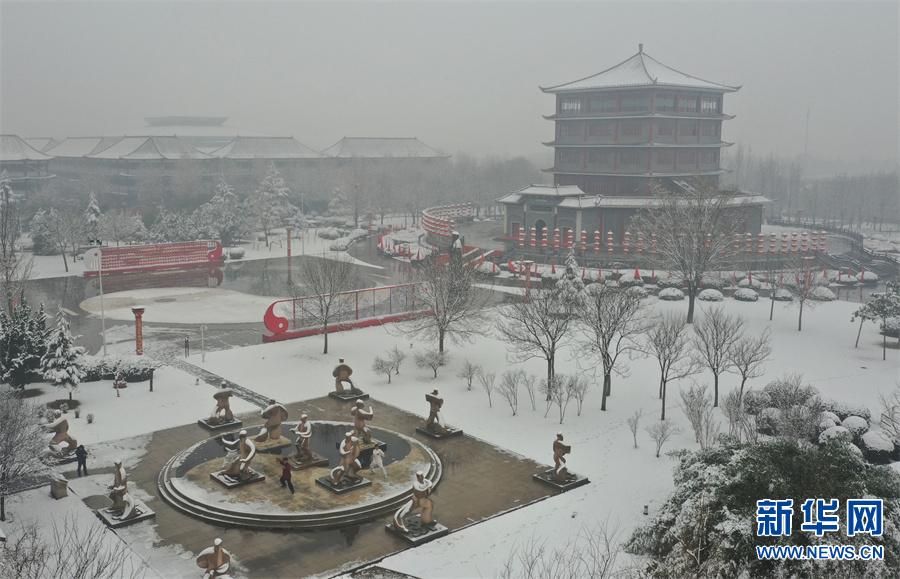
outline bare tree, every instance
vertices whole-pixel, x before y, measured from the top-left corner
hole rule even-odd
[[[725,397],[722,409],[729,423],[729,435],[735,437],[740,441],[746,436],[746,440],[755,441],[758,436],[755,417],[748,412],[740,391],[736,390],[731,390]],[[756,391],[748,390],[747,394]]]
[[[639,427],[639,423],[643,413],[643,409],[638,409],[640,410],[635,411],[633,415],[627,419],[627,424],[633,436],[633,440],[634,448],[637,449],[638,447],[637,438],[637,432]]]
[[[714,441],[719,429],[714,417],[712,401],[708,394],[706,385],[700,386],[694,384],[687,391],[680,389],[681,406],[695,434],[695,441],[699,443],[702,449],[708,448]]]
[[[438,369],[442,366],[446,365],[448,353],[444,351],[440,351],[431,349],[421,353],[416,353],[414,357],[416,366],[420,368],[430,368],[433,372],[433,379],[437,378]]]
[[[741,376],[741,383],[739,391],[739,401],[743,396],[744,387],[748,379],[758,377],[763,374],[763,365],[769,358],[772,352],[771,345],[771,331],[767,328],[758,336],[743,336],[733,343],[728,354],[729,367],[725,370]]]
[[[372,371],[378,374],[384,374],[387,376],[389,385],[391,382],[391,375],[394,369],[394,364],[389,360],[382,359],[380,356],[376,356],[372,365]]]
[[[122,241],[129,242],[135,241],[146,235],[146,228],[138,215],[130,215],[126,212],[118,209],[114,209],[105,213],[100,216],[98,228],[102,239],[108,242],[115,241],[118,247]]]
[[[485,309],[492,299],[491,291],[479,286],[486,278],[476,267],[469,268],[457,257],[445,262],[434,255],[420,262],[410,275],[410,280],[413,284],[406,299],[421,311],[399,327],[405,333],[437,340],[439,351],[444,351],[445,338],[455,343],[473,340],[475,336],[485,333]]]
[[[531,402],[532,410],[536,410],[536,388],[538,377],[533,374],[523,372],[521,377],[523,386],[528,394],[530,402]]]
[[[41,423],[41,409],[36,405],[18,397],[12,389],[4,385],[0,385],[0,521],[6,521],[5,499],[13,490],[15,484],[25,477],[40,476],[49,470],[42,457],[46,458],[48,454],[47,438]]]
[[[889,397],[879,393],[879,400],[882,410],[879,421],[882,427],[895,443],[900,443],[900,382]]]
[[[64,262],[65,271],[68,272],[66,253],[70,247],[77,248],[83,237],[83,228],[82,215],[73,208],[67,207],[58,209],[54,207],[49,210],[45,224],[47,234],[60,253]],[[74,261],[76,251],[73,248],[72,255]]]
[[[374,169],[370,160],[363,158],[352,158],[346,160],[337,199],[342,209],[349,211],[353,215],[354,227],[359,227],[359,216],[370,208],[375,195],[374,190],[377,185],[374,174]]]
[[[788,278],[785,283],[785,287],[791,294],[799,308],[798,325],[798,331],[802,331],[802,316],[805,305],[812,309],[816,304],[816,295],[828,286],[828,281],[823,274],[814,269],[815,262],[814,258],[796,257],[788,262]]]
[[[640,294],[627,289],[603,284],[590,284],[583,294],[584,307],[580,314],[580,319],[583,323],[581,344],[584,351],[599,356],[602,362],[604,377],[601,410],[606,411],[607,398],[611,393],[611,377],[614,372],[621,377],[627,376],[627,365],[620,363],[620,355],[632,352],[638,345],[634,339],[643,330],[645,322]]]
[[[695,359],[690,354],[691,343],[686,330],[686,322],[674,313],[668,313],[657,318],[650,326],[645,336],[644,352],[657,360],[660,370],[660,378],[659,397],[661,401],[661,420],[665,421],[666,399],[666,388],[669,381],[681,379],[698,372],[699,368]]]
[[[569,377],[566,383],[567,394],[570,399],[574,398],[576,401],[577,415],[580,416],[582,411],[583,402],[590,387],[590,382],[582,375],[574,375]]]
[[[458,377],[467,381],[467,389],[471,391],[473,381],[483,369],[480,365],[471,363],[468,359],[466,359],[462,368],[457,374]]]
[[[547,289],[533,289],[522,299],[503,310],[496,327],[499,334],[506,342],[506,346],[512,358],[519,362],[534,358],[543,358],[547,364],[547,383],[553,383],[555,372],[555,364],[558,348],[566,340],[572,317],[571,302],[565,299],[565,293],[557,287]]]
[[[507,401],[512,411],[513,416],[517,415],[518,401],[518,390],[519,382],[524,373],[520,370],[508,370],[503,373],[498,387],[500,395]]]
[[[545,413],[545,418],[553,404],[558,405],[560,424],[562,424],[567,407],[574,393],[573,389],[568,385],[572,377],[560,374],[554,376],[551,380],[542,379],[541,384],[541,390],[545,395],[547,402],[547,409]]]
[[[26,283],[33,276],[33,260],[31,256],[22,251],[19,245],[19,238],[21,234],[22,216],[22,200],[13,190],[5,169],[0,175],[0,291],[2,289],[3,305],[11,316],[16,299],[23,291]]]
[[[486,372],[481,369],[478,373],[478,380],[488,397],[489,401],[489,407],[492,407],[492,401],[491,397],[495,384],[496,373],[492,372]]]
[[[694,179],[692,187],[683,194],[674,194],[658,189],[655,194],[658,199],[649,209],[636,215],[632,223],[638,231],[645,232],[645,240],[653,231],[657,238],[653,260],[657,268],[676,272],[685,282],[688,298],[687,324],[693,322],[695,299],[702,286],[703,275],[718,268],[729,261],[733,234],[738,231],[738,224],[743,223],[740,198],[732,193],[717,190],[715,186],[699,179]]]
[[[341,294],[357,288],[357,282],[354,265],[350,260],[341,256],[325,258],[324,256],[307,260],[301,266],[298,276],[298,283],[291,284],[291,292],[294,298],[309,297],[310,299],[301,301],[305,316],[312,318],[322,329],[324,336],[324,353],[328,354],[328,341],[329,325],[339,321],[353,309],[355,303],[351,296]]]
[[[399,347],[395,345],[392,349],[387,352],[388,360],[391,363],[393,371],[395,375],[399,375],[400,366],[403,361],[407,356],[407,354],[400,350]]]
[[[684,431],[669,420],[664,419],[658,422],[655,422],[650,426],[645,429],[650,435],[656,444],[656,457],[659,458],[662,446],[674,435],[680,434]]]
[[[728,355],[731,347],[741,336],[745,330],[746,322],[742,317],[727,315],[722,307],[710,307],[694,325],[694,331],[692,342],[699,361],[714,374],[714,383],[713,407],[717,407],[719,400],[719,377],[726,370],[730,363]]]

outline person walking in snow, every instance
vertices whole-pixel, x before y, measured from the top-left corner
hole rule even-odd
[[[82,469],[84,472],[84,476],[88,476],[88,473],[86,465],[86,460],[88,453],[83,445],[80,445],[76,448],[75,453],[77,460],[77,473],[79,477],[82,476]]]
[[[283,487],[287,486],[293,495],[295,491],[291,481],[292,473],[291,465],[286,458],[279,458],[275,460],[282,466],[282,474],[280,480],[281,486]]]

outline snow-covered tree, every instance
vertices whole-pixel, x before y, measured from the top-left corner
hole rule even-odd
[[[0,175],[0,294],[2,292],[3,306],[8,314],[12,312],[16,298],[23,292],[25,284],[32,276],[33,268],[33,262],[32,257],[21,250],[19,246],[22,224],[22,205],[20,196],[14,192],[5,169]]]
[[[185,214],[162,209],[153,224],[150,228],[148,234],[149,239],[155,243],[162,243],[192,241],[198,239],[198,234],[195,222],[190,215]]]
[[[223,175],[220,175],[212,197],[209,202],[201,206],[193,215],[202,230],[209,230],[212,238],[219,239],[224,246],[230,246],[249,233],[249,222],[246,209],[239,201],[232,188]]]
[[[414,360],[417,367],[425,369],[428,368],[433,371],[433,379],[437,378],[438,369],[442,366],[446,365],[448,356],[448,352],[430,349],[420,353],[418,351],[414,356]]]
[[[889,281],[885,292],[872,294],[867,302],[852,314],[851,321],[860,320],[860,334],[863,321],[880,321],[882,326],[883,344],[883,360],[886,360],[887,319],[900,316],[900,284]],[[858,334],[856,343],[858,347],[859,338]]]
[[[394,367],[393,363],[389,360],[386,360],[377,355],[374,360],[371,368],[374,373],[386,375],[389,385],[391,382],[391,377]]]
[[[699,368],[694,358],[690,355],[691,345],[686,329],[686,322],[674,313],[669,313],[657,318],[650,326],[646,334],[643,349],[646,354],[656,359],[660,369],[660,378],[659,397],[661,401],[661,421],[665,421],[667,383],[671,381],[681,379],[698,372]]]
[[[481,366],[473,363],[466,358],[462,367],[456,376],[466,381],[468,390],[472,389],[473,380],[475,379],[482,370]]]
[[[43,304],[36,313],[28,306],[23,293],[19,302],[10,315],[0,310],[0,383],[4,383],[16,388],[23,388],[32,375],[39,371],[41,358],[46,351],[48,333],[46,328]]]
[[[94,240],[98,238],[99,232],[99,224],[102,213],[100,209],[93,191],[89,195],[88,205],[83,215],[83,227],[86,235],[89,239]]]
[[[572,303],[573,311],[581,305],[585,286],[581,276],[582,271],[579,267],[573,252],[571,250],[567,256],[564,269],[561,276],[556,282],[556,286],[561,290],[563,298]]]
[[[697,358],[703,366],[710,369],[714,377],[713,407],[718,407],[719,401],[719,376],[730,366],[729,355],[731,347],[743,334],[746,324],[745,320],[739,316],[732,316],[725,313],[722,307],[711,307],[703,313],[702,317],[694,324],[694,333],[692,339]]]
[[[287,213],[289,206],[288,200],[290,193],[274,164],[271,160],[266,168],[266,173],[255,192],[246,199],[245,204],[256,223],[264,233],[266,245],[268,248],[270,235],[273,229],[281,225],[283,216]]]
[[[45,227],[49,238],[63,259],[66,273],[68,270],[66,252],[72,247],[72,255],[74,260],[77,248],[84,238],[84,225],[81,214],[71,208],[58,208],[52,207],[47,214]]]
[[[79,359],[84,353],[84,348],[74,345],[74,341],[78,337],[71,334],[69,323],[63,310],[60,305],[56,320],[56,324],[47,341],[47,349],[40,362],[40,367],[44,378],[53,385],[60,388],[68,388],[70,401],[73,391],[77,390],[78,386],[86,374],[79,365]]]
[[[828,281],[823,274],[814,269],[816,261],[812,258],[796,257],[789,262],[787,276],[784,286],[791,294],[799,308],[798,323],[798,331],[802,331],[802,315],[805,306],[812,308],[816,305],[816,293],[827,289]]]
[[[114,209],[101,215],[99,222],[99,235],[108,243],[114,241],[118,247],[121,242],[131,243],[144,239],[148,234],[146,227],[138,214],[130,215],[125,211]]]
[[[5,499],[11,492],[15,484],[23,477],[39,476],[48,470],[42,459],[48,456],[48,438],[40,422],[41,410],[37,405],[19,397],[10,387],[0,385],[0,521],[6,521]]]
[[[352,261],[343,257],[327,258],[323,256],[305,262],[299,271],[297,283],[291,283],[291,291],[294,298],[305,297],[311,298],[298,303],[303,311],[303,316],[311,320],[323,330],[324,340],[324,354],[328,354],[328,342],[329,326],[338,322],[355,308],[354,296],[340,295],[358,288],[355,268]]]
[[[740,375],[741,379],[738,400],[742,398],[747,379],[759,377],[763,374],[764,363],[768,360],[772,352],[771,345],[771,331],[767,328],[758,336],[749,336],[743,335],[733,342],[728,352],[725,370]]]

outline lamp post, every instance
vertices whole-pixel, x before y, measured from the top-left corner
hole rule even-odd
[[[103,295],[102,272],[102,250],[98,247],[89,253],[89,258],[96,259],[97,263],[100,292],[101,318],[101,325],[102,329],[101,333],[103,357],[107,356],[107,350],[105,338],[105,313]]]
[[[201,333],[201,358],[203,363],[205,363],[205,336],[204,334],[207,327],[206,325],[200,325]]]

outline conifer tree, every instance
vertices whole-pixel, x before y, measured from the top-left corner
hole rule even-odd
[[[23,388],[32,373],[39,371],[41,358],[45,352],[48,334],[45,324],[44,308],[42,304],[37,312],[33,312],[22,295],[10,315],[0,311],[0,383],[6,383],[15,388]]]
[[[47,342],[46,352],[40,361],[40,366],[43,377],[53,385],[61,388],[66,387],[69,392],[69,399],[72,400],[72,393],[78,386],[86,374],[78,364],[78,358],[84,354],[84,348],[73,345],[76,337],[71,334],[69,324],[61,305],[57,315],[56,325]]]

